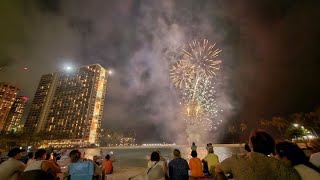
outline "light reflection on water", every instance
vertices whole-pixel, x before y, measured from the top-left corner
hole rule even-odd
[[[114,164],[115,167],[146,167],[149,159],[152,152],[158,150],[160,151],[162,156],[166,158],[169,162],[173,157],[172,153],[175,148],[180,150],[183,158],[184,158],[188,161],[191,157],[190,153],[192,148],[184,146],[177,146],[163,147],[148,147],[144,148],[144,147],[135,148],[131,147],[123,148],[112,148],[108,147],[102,148],[96,148],[82,149],[79,150],[83,153],[85,152],[85,157],[91,159],[95,155],[103,157],[108,153],[113,152],[112,158],[116,160]],[[215,154],[219,155],[218,156],[220,161],[221,161],[233,154],[237,153],[244,152],[243,148],[238,146],[239,147],[219,147],[214,147]],[[198,156],[201,160],[206,156],[207,152],[206,147],[198,147],[197,152],[198,152]],[[102,149],[102,154],[100,155],[101,149]]]

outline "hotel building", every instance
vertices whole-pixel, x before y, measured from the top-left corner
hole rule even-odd
[[[36,133],[43,132],[53,135],[49,138],[51,143],[62,144],[92,144],[97,143],[98,138],[97,134],[100,130],[104,104],[108,74],[108,71],[99,64],[94,64],[72,69],[67,69],[66,71],[43,75],[41,78],[33,100],[31,108],[24,126],[24,131]]]
[[[21,131],[23,126],[22,117],[26,103],[28,99],[26,96],[21,96],[17,98],[16,98],[11,108],[4,125],[3,130],[3,131],[8,132],[14,132]]]
[[[17,94],[19,90],[18,88],[6,83],[0,83],[0,131],[2,131],[7,118],[11,108],[17,96]]]

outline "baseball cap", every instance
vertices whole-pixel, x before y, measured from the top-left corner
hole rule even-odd
[[[13,157],[22,152],[27,151],[25,149],[15,148],[11,149],[8,153],[8,156],[11,157]]]

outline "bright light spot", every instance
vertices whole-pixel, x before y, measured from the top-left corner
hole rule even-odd
[[[75,67],[74,66],[72,63],[66,63],[62,65],[61,69],[64,71],[69,72],[73,71]]]
[[[310,139],[314,139],[316,137],[312,135],[308,135],[306,136]]]
[[[297,127],[300,125],[296,123],[294,124],[292,125],[297,128]]]
[[[28,70],[28,68],[26,67],[22,68],[25,70]]]
[[[113,73],[112,69],[111,71],[110,69],[108,72],[109,75],[112,75]]]

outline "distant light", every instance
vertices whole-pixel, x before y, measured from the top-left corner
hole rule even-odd
[[[112,70],[108,70],[108,74],[111,75],[113,74],[113,71]]]
[[[66,70],[70,70],[69,71],[73,68],[71,66],[67,66],[66,69]]]
[[[22,68],[25,70],[28,70],[28,68],[26,67]]]
[[[313,135],[308,135],[306,136],[310,139],[315,139],[315,136]]]
[[[296,123],[294,124],[292,125],[297,128],[297,127],[300,125]]]

